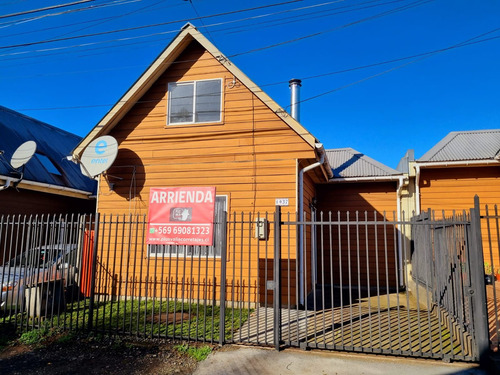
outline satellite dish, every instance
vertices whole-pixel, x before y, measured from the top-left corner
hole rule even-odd
[[[11,158],[11,165],[14,169],[18,169],[28,163],[34,154],[36,150],[36,143],[33,141],[27,141],[19,146],[14,153]]]
[[[90,178],[93,178],[107,170],[112,165],[116,158],[118,151],[118,144],[115,138],[111,136],[102,136],[92,141],[85,149],[80,159],[81,166],[80,164],[82,174]]]

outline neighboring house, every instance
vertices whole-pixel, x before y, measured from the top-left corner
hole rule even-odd
[[[95,200],[91,197],[95,192],[96,182],[82,175],[79,166],[67,160],[67,156],[82,138],[9,109],[0,106],[0,173],[0,215],[13,214],[53,214],[92,213],[95,209]],[[29,162],[23,167],[16,170],[10,166],[11,157],[19,146],[27,141],[36,141],[36,152]]]
[[[219,206],[226,212],[246,212],[256,216],[274,212],[276,199],[288,198],[288,205],[283,208],[283,213],[310,212],[309,206],[315,194],[315,184],[327,181],[332,174],[323,150],[315,137],[279,106],[207,40],[196,28],[188,23],[143,74],[73,151],[74,159],[78,160],[86,146],[100,135],[111,135],[117,139],[119,146],[117,159],[108,172],[107,184],[102,181],[98,196],[98,211],[102,214],[147,214],[149,192],[152,187],[215,186]],[[150,255],[169,257],[178,251],[171,245],[158,250],[145,249],[136,255],[137,259]],[[257,255],[258,239],[252,239],[248,244],[249,255],[245,255],[245,270],[249,261],[255,268],[261,260]],[[232,256],[227,266],[228,272],[243,272],[237,254]],[[246,282],[253,286],[262,283],[262,276],[250,275]],[[220,255],[220,249],[215,249],[215,255]]]
[[[500,203],[500,129],[492,129],[490,130],[466,131],[458,131],[450,133],[416,161],[410,163],[410,172],[415,175],[415,196],[417,212],[423,212],[429,209],[434,210],[437,217],[445,216],[450,217],[453,213],[462,214],[463,210],[469,211],[474,205],[474,196],[479,195],[482,215],[486,204],[490,206],[490,215],[494,209],[494,205]],[[494,250],[494,264],[500,265],[497,249],[495,244]],[[485,242],[485,261],[489,259],[489,247]],[[498,244],[495,233],[492,243]],[[487,230],[483,227],[483,236],[486,236]]]
[[[79,166],[67,160],[67,156],[81,138],[77,136],[6,108],[0,107],[0,232],[16,221],[19,222],[9,231],[4,231],[0,238],[0,264],[18,253],[23,245],[22,235],[37,235],[39,240],[47,228],[45,219],[51,214],[62,214],[61,220],[70,220],[72,214],[95,213],[95,199],[91,196],[95,194],[96,182],[82,175]],[[36,150],[33,156],[24,166],[14,169],[11,165],[11,159],[17,148],[28,141],[35,141]],[[30,221],[39,221],[40,234],[24,233],[25,228],[22,223]]]
[[[354,227],[357,221],[379,221],[382,227],[384,220],[392,222],[400,219],[401,203],[401,195],[406,192],[407,180],[405,174],[389,167],[351,148],[328,149],[326,152],[334,177],[326,183],[317,186],[317,212],[323,212],[323,220],[352,221]],[[393,287],[396,282],[396,276],[394,272],[397,261],[394,250],[394,238],[385,238],[380,235],[380,241],[386,240],[388,248],[381,241],[380,246],[375,246],[373,233],[369,238],[369,247],[372,252],[379,248],[378,257],[370,256],[369,260],[372,271],[378,267],[378,275],[384,280],[388,279]],[[357,256],[351,254],[351,262],[349,262],[349,254],[345,253],[340,260],[335,247],[334,250],[333,264],[341,264],[343,269],[347,270],[350,263],[352,273],[357,275],[356,266]],[[366,269],[366,253],[362,251],[360,260],[363,265],[363,271],[360,278],[362,285],[367,285],[368,280],[371,285],[375,285],[377,274]],[[323,264],[330,264],[329,251],[324,254]],[[343,285],[347,283],[347,272],[343,272]],[[318,272],[321,272],[321,262],[318,262]],[[329,274],[326,274],[325,278],[329,279]],[[373,263],[379,258],[378,264]],[[385,269],[389,269],[388,276]],[[386,255],[385,249],[389,250]],[[348,236],[344,232],[344,237]],[[385,262],[387,257],[387,267]],[[338,273],[334,276],[338,277]]]

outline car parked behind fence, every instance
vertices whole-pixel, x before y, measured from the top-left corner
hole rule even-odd
[[[78,254],[76,244],[52,244],[35,247],[23,252],[0,266],[0,280],[2,287],[2,291],[0,303],[0,311],[4,314],[10,314],[26,310],[32,316],[40,316],[47,308],[60,310],[65,308],[65,291],[75,285],[77,272]]]

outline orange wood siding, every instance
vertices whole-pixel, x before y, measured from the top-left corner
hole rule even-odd
[[[147,215],[150,187],[195,186],[215,186],[217,195],[226,195],[230,221],[233,212],[250,214],[254,223],[257,214],[274,213],[275,198],[289,198],[289,206],[282,209],[283,214],[296,212],[296,175],[298,159],[315,159],[315,150],[239,81],[233,82],[233,75],[198,44],[193,42],[128,113],[122,119],[110,134],[119,141],[119,154],[113,166],[108,172],[108,181],[114,184],[112,191],[103,179],[99,196],[99,212],[109,215]],[[268,256],[272,258],[272,232],[269,241],[260,241],[253,238],[254,224],[243,225],[233,244],[234,232],[229,225],[227,252],[228,296],[244,302],[249,298],[254,302],[262,301],[264,291],[261,287],[267,275],[262,275],[261,264],[266,263],[263,246],[267,246]],[[185,125],[167,125],[167,88],[169,82],[198,80],[197,79],[223,78],[223,107],[221,123]],[[109,275],[116,275],[116,294],[124,293],[121,286],[125,271],[132,272],[131,264],[143,264],[132,273],[141,273],[144,278],[148,270],[152,272],[151,258],[147,256],[147,248],[141,244],[138,248],[131,251],[127,262],[122,261],[122,242],[119,233],[116,251],[110,248],[103,256],[110,259],[104,263]],[[176,274],[176,280],[170,280],[170,287],[176,289],[184,278],[184,260],[166,258],[158,263],[171,265],[172,260],[181,261],[183,265]],[[210,274],[219,273],[220,261],[216,261]],[[290,245],[290,253],[295,257],[295,236]],[[102,244],[105,250],[112,239]]]
[[[478,195],[480,200],[481,214],[485,215],[485,205],[489,206],[490,215],[493,214],[494,204],[500,204],[500,167],[466,167],[462,168],[422,169],[420,180],[420,193],[421,211],[436,210],[435,215],[439,218],[443,216],[443,209],[445,216],[451,216],[454,210],[460,215],[465,209],[467,213],[474,205],[474,196]],[[483,240],[483,251],[485,263],[492,264],[494,269],[500,269],[500,262],[496,227],[491,227],[491,250],[493,257],[493,263],[491,257],[489,244],[487,222],[482,220],[481,225]]]
[[[108,174],[122,179],[109,179],[115,184],[114,191],[109,191],[103,182],[99,200],[99,211],[107,213],[147,213],[149,189],[153,187],[174,186],[215,186],[219,195],[228,195],[228,211],[273,211],[276,198],[290,198],[290,205],[283,210],[295,211],[296,201],[296,159],[314,158],[314,150],[247,88],[237,81],[233,88],[233,77],[222,65],[194,41],[178,58],[179,63],[173,64],[110,133],[119,141],[119,155]],[[223,78],[223,118],[222,123],[167,126],[167,87],[169,82],[186,81],[211,78]]]
[[[444,210],[446,215],[452,214],[453,210],[468,210],[474,206],[474,196],[478,194],[482,208],[486,204],[493,206],[500,203],[500,167],[470,167],[467,168],[425,169],[421,170],[420,185],[420,192],[421,212],[429,209],[441,211]]]
[[[388,221],[396,220],[397,199],[395,182],[374,182],[370,183],[343,183],[317,186],[319,211],[323,211],[323,221],[340,221],[344,222],[348,220],[353,224],[340,226],[323,227],[323,239],[322,248],[318,250],[318,275],[328,281],[332,279],[335,284],[347,284],[367,286],[375,286],[379,277],[381,287],[388,285],[393,288],[396,284],[396,267],[397,259],[395,242],[396,230],[393,225],[383,225],[384,215]],[[372,223],[368,226],[355,224],[357,220],[376,221],[380,223],[375,227]],[[339,253],[339,240],[341,245]]]

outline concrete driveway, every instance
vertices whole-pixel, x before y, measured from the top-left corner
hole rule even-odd
[[[302,351],[298,349],[288,349],[278,352],[272,349],[236,346],[228,346],[223,349],[213,353],[204,361],[200,363],[193,375],[221,375],[225,374],[240,375],[304,375],[312,374],[317,375],[360,375],[364,374],[403,375],[426,375],[465,374],[483,375],[487,373],[474,364],[462,363],[445,363],[441,361],[433,360],[410,359],[398,357],[379,356],[362,354],[350,354],[326,351]]]

